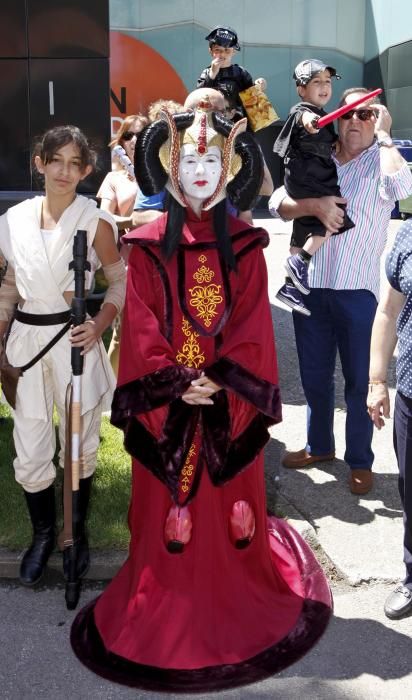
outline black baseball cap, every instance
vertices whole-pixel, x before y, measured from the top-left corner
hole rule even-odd
[[[238,39],[237,34],[232,28],[228,27],[223,27],[219,26],[214,28],[205,38],[205,39],[209,41],[209,44],[216,44],[225,48],[233,48],[239,51],[240,47],[238,43]]]
[[[331,66],[327,65],[320,60],[316,59],[308,59],[299,63],[294,70],[293,79],[295,79],[297,85],[306,85],[314,76],[320,72],[327,70],[330,72],[331,76],[339,80],[341,76],[337,74],[336,69]]]

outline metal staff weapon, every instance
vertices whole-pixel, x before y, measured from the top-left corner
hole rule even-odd
[[[71,352],[71,358],[72,376],[66,399],[66,444],[64,486],[64,548],[68,551],[69,571],[65,592],[66,607],[70,610],[75,609],[79,600],[81,583],[77,573],[77,568],[79,533],[76,532],[80,518],[79,487],[79,474],[81,427],[81,380],[84,358],[82,354],[82,348],[72,347]],[[74,270],[74,277],[75,289],[71,307],[72,321],[74,327],[84,323],[86,316],[85,281],[85,271],[90,269],[90,264],[87,260],[87,230],[78,230],[74,238],[73,247],[73,259],[68,268]]]
[[[352,110],[357,106],[362,103],[370,100],[381,93],[383,89],[379,88],[369,93],[365,94],[360,98],[348,104],[346,104],[334,111],[322,117],[317,117],[313,119],[312,124],[314,128],[319,129],[325,126],[331,122],[339,118],[344,114]]]

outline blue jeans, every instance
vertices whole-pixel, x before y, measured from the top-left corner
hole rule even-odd
[[[302,385],[308,405],[307,420],[307,451],[314,455],[325,455],[335,450],[333,429],[334,411],[334,376],[337,350],[339,352],[345,384],[345,399],[347,407],[346,428],[346,448],[344,458],[352,469],[371,469],[374,457],[371,447],[373,425],[367,412],[366,403],[368,387],[371,330],[377,306],[377,302],[373,294],[366,290],[338,290],[314,288],[304,302],[312,314],[308,318],[294,311],[293,316]]]
[[[394,447],[397,458],[399,471],[399,479],[398,484],[400,496],[403,508],[404,532],[404,561],[406,569],[406,577],[404,581],[405,585],[412,590],[412,400],[398,392],[395,399],[394,422]]]

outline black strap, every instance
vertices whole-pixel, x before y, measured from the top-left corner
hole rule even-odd
[[[15,319],[22,323],[30,325],[40,326],[55,325],[68,322],[71,317],[71,309],[62,312],[50,314],[35,314],[27,313],[17,308],[15,312]]]
[[[71,318],[58,332],[49,342],[33,359],[23,366],[16,368],[21,370],[21,373],[28,370],[38,362],[56,343],[60,340],[70,327],[72,322]],[[3,346],[6,350],[7,341],[10,334],[12,324],[15,317],[13,317],[11,321],[3,338]],[[70,317],[70,310],[69,312],[68,312]]]
[[[71,326],[71,321],[70,319],[59,331],[40,352],[28,363],[20,368],[22,372],[26,371],[36,364],[63,336]]]

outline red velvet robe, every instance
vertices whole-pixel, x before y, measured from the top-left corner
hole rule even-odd
[[[230,218],[230,231],[238,269],[228,274],[222,263],[208,214],[200,220],[189,214],[178,253],[165,264],[159,249],[167,215],[125,236],[126,242],[134,244],[129,260],[127,297],[123,323],[118,387],[113,401],[112,422],[124,430],[126,446],[133,458],[132,495],[129,516],[131,539],[129,558],[100,598],[79,615],[73,626],[72,644],[80,659],[98,673],[122,683],[155,689],[198,690],[226,687],[255,680],[292,662],[312,645],[327,624],[331,603],[328,585],[308,546],[285,524],[266,515],[262,447],[269,438],[267,427],[281,420],[276,358],[263,249],[268,243],[267,233]],[[192,520],[192,537],[181,554],[170,554],[164,543],[164,524],[172,503],[188,504]],[[257,527],[250,546],[240,551],[231,542],[229,523],[233,503],[245,499],[253,509]],[[179,397],[202,371],[223,388],[213,396],[214,406],[191,407]]]

